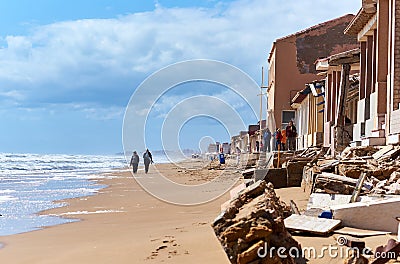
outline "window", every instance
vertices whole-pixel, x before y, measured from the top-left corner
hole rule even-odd
[[[293,121],[294,123],[295,115],[295,111],[288,110],[284,110],[283,112],[282,110],[282,128],[286,128],[286,127],[290,121]]]

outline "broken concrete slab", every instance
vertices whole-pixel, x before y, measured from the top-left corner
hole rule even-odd
[[[334,194],[314,193],[310,195],[309,201],[307,205],[307,209],[317,208],[325,210],[330,210],[331,206],[338,205],[348,204],[350,202],[351,196],[351,195]]]
[[[331,210],[332,206],[349,204],[351,199],[351,195],[334,194],[318,193],[311,193],[307,206],[307,211],[311,211],[313,209],[319,209],[325,211]],[[391,195],[380,195],[378,196],[359,196],[356,202],[382,201],[393,198],[397,198],[399,196]]]
[[[341,220],[344,226],[354,227],[356,228],[391,232],[392,233],[397,233],[398,228],[398,224],[396,217],[400,216],[400,198],[393,198],[377,201],[366,201],[340,205],[331,206],[331,211],[332,209],[334,219]]]
[[[341,221],[332,219],[320,218],[310,216],[294,214],[284,220],[285,226],[287,229],[291,230],[307,232],[316,234],[323,235],[327,234],[331,232],[341,224]]]

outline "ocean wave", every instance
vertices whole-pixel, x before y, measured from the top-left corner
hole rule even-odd
[[[17,200],[18,198],[11,196],[5,195],[7,196],[0,196],[0,203],[3,203],[7,201]]]

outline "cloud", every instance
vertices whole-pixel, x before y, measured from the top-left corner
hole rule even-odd
[[[232,64],[247,73],[259,83],[261,76],[261,66],[267,64],[266,60],[273,41],[278,38],[327,20],[349,13],[356,13],[360,5],[358,1],[337,0],[301,1],[254,0],[238,0],[234,1],[212,1],[204,7],[167,8],[158,3],[152,11],[129,14],[107,19],[87,19],[64,21],[43,25],[31,24],[27,35],[0,35],[0,121],[13,129],[2,130],[3,146],[9,145],[9,149],[30,149],[43,152],[44,144],[57,130],[76,139],[76,146],[87,145],[91,142],[102,141],[105,134],[114,139],[107,147],[118,142],[124,109],[134,91],[150,74],[170,64],[185,60],[198,59],[218,60]],[[178,102],[182,102],[189,96],[199,95],[198,90],[188,92],[178,91],[161,98],[153,108],[155,125],[160,125],[162,118]],[[223,99],[240,112],[246,122],[254,122],[254,113],[246,112],[246,106],[239,96],[222,90],[201,93]],[[149,86],[136,103],[135,114],[140,119],[150,110],[146,103],[155,91]],[[28,141],[21,143],[12,140],[18,132],[36,131],[36,136],[31,133]],[[179,106],[182,112],[203,106],[199,101]],[[209,110],[227,115],[227,110],[211,105]],[[54,140],[47,144],[48,149],[52,150],[57,139],[54,135]],[[225,74],[209,68],[214,77]],[[243,94],[257,101],[256,93]],[[65,150],[70,151],[72,147],[66,139]],[[197,69],[182,69],[181,74],[191,72]],[[104,144],[92,143],[97,147]],[[238,89],[232,81],[232,88]],[[89,135],[95,135],[91,141]]]
[[[21,36],[3,36],[6,43],[0,50],[0,92],[15,90],[20,96],[14,99],[30,105],[38,104],[79,102],[106,105],[123,106],[134,89],[147,75],[160,68],[178,61],[197,58],[216,59],[231,63],[243,69],[255,78],[259,77],[260,66],[266,63],[266,58],[273,40],[319,22],[357,10],[359,3],[349,3],[345,0],[333,1],[324,0],[318,1],[303,1],[301,5],[296,1],[239,0],[223,4],[217,4],[212,8],[166,8],[157,3],[154,11],[131,14],[111,19],[90,19],[59,22],[33,28],[31,35]]]

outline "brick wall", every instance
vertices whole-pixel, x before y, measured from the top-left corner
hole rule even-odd
[[[394,110],[399,109],[400,97],[400,0],[395,0],[395,26],[394,47],[394,73],[393,94],[393,108]]]

